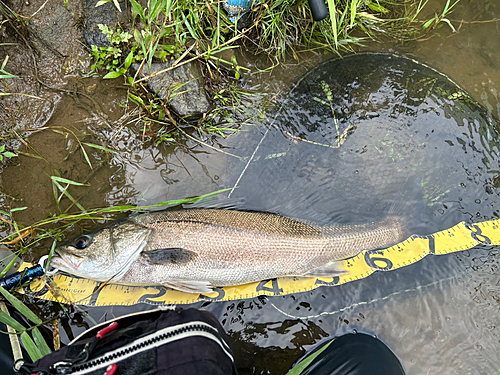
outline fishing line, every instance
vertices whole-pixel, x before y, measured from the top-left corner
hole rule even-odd
[[[273,308],[282,314],[290,318],[297,319],[313,319],[318,318],[323,316],[334,315],[345,311],[351,309],[364,305],[366,305],[389,299],[395,296],[411,292],[415,292],[435,285],[456,279],[456,275],[448,278],[436,281],[428,284],[415,287],[392,293],[386,296],[367,301],[358,302],[331,312],[323,312],[317,315],[301,316],[292,315],[282,310],[272,303],[272,302],[268,297],[267,299]]]
[[[229,199],[236,188],[249,166],[253,160],[260,146],[273,126],[279,129],[275,124],[276,116],[272,120],[270,124],[266,126],[266,130],[258,143],[255,148],[253,152],[235,183],[228,195]],[[277,113],[280,113],[284,107],[289,97],[291,92],[296,88],[303,78],[297,82],[293,85],[286,98],[279,107]]]
[[[228,194],[228,198],[230,198],[232,193],[236,188],[239,182],[243,176],[258,150],[268,133],[270,129],[268,126],[262,137],[248,161],[237,180],[232,188]]]

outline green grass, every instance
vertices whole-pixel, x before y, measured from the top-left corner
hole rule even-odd
[[[380,35],[389,35],[397,39],[410,34],[416,37],[422,37],[430,30],[442,22],[448,23],[453,30],[453,26],[446,17],[460,0],[448,1],[444,4],[442,12],[427,20],[417,19],[429,0],[326,0],[330,17],[322,22],[314,22],[306,0],[264,0],[254,5],[247,15],[238,22],[244,22],[245,26],[235,25],[228,19],[220,2],[199,0],[149,0],[149,8],[144,8],[135,0],[130,0],[134,24],[133,30],[125,31],[119,29],[114,31],[105,26],[101,28],[111,41],[111,61],[115,60],[115,65],[120,65],[116,58],[121,55],[122,70],[127,58],[131,58],[128,53],[121,53],[120,45],[128,44],[128,51],[132,52],[133,60],[150,65],[154,59],[159,60],[186,58],[197,58],[208,62],[212,56],[226,49],[237,48],[243,44],[257,53],[266,53],[272,60],[281,61],[289,57],[299,58],[298,52],[323,49],[335,52],[351,50],[353,45],[358,45],[368,38],[372,39]],[[130,83],[137,82],[137,76]]]
[[[97,72],[102,69],[106,72],[103,78],[116,78],[126,74],[133,62],[139,63],[141,68],[156,62],[175,61],[174,65],[164,72],[186,63],[197,60],[202,63],[211,90],[210,94],[217,105],[215,110],[195,125],[206,133],[223,135],[230,134],[231,129],[238,129],[239,116],[233,111],[241,104],[240,97],[232,93],[238,90],[237,81],[243,72],[248,73],[248,69],[239,65],[234,55],[230,60],[223,59],[220,54],[228,50],[234,50],[242,47],[254,54],[263,54],[268,57],[270,67],[291,59],[298,61],[307,53],[347,52],[369,40],[375,40],[381,37],[389,37],[399,41],[407,41],[424,37],[435,28],[447,23],[453,31],[453,25],[446,17],[460,0],[447,0],[441,12],[428,19],[420,20],[419,16],[429,0],[326,0],[330,17],[321,22],[313,22],[307,0],[265,0],[253,5],[251,10],[239,21],[242,25],[235,25],[228,19],[221,2],[200,0],[149,0],[148,7],[144,8],[135,0],[129,0],[133,19],[132,28],[100,26],[103,33],[107,35],[111,45],[105,48],[93,47],[92,53],[95,59],[93,70]],[[130,88],[129,102],[139,107],[137,115],[143,134],[157,134],[156,143],[173,142],[177,138],[170,136],[178,132],[177,125],[191,125],[167,110],[168,102],[148,93],[143,86],[148,77],[142,77],[136,73],[128,76],[126,81]],[[97,5],[113,2],[118,9],[120,4],[113,0],[100,0]],[[227,125],[229,118],[232,126],[221,126],[213,120],[222,120]]]
[[[40,325],[41,326],[49,322],[44,322],[36,315],[24,304],[18,299],[1,287],[0,288],[0,293],[11,305],[14,308],[30,322],[35,325],[27,328],[13,318],[6,312],[0,310],[0,321],[13,329],[15,334],[19,335],[28,354],[33,362],[41,358],[46,355],[51,353],[51,350],[44,339],[39,329]],[[11,332],[3,332],[8,334]]]

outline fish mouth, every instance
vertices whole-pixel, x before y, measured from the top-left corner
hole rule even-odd
[[[63,271],[66,270],[78,270],[81,264],[81,262],[77,263],[73,261],[67,256],[59,252],[58,251],[56,255],[52,257],[50,265],[53,268],[58,269]]]

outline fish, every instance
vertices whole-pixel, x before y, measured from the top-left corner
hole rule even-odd
[[[184,292],[195,293],[211,293],[215,287],[233,286],[285,276],[312,277],[333,277],[348,271],[339,266],[342,260],[358,255],[362,251],[391,246],[409,237],[405,220],[398,216],[388,215],[381,221],[358,224],[319,224],[267,212],[255,212],[230,209],[198,208],[183,208],[133,214],[87,234],[83,234],[56,247],[51,266],[62,272],[98,281],[130,285],[161,285]]]

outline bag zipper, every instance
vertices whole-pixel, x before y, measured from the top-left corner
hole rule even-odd
[[[230,347],[221,337],[217,329],[206,323],[201,321],[196,321],[169,327],[167,327],[158,331],[135,340],[128,344],[105,354],[101,356],[82,363],[77,363],[72,365],[71,371],[66,374],[79,375],[83,375],[99,369],[105,369],[109,366],[115,364],[120,361],[145,351],[185,338],[196,336],[202,336],[212,340],[219,344],[226,355],[234,362]]]

